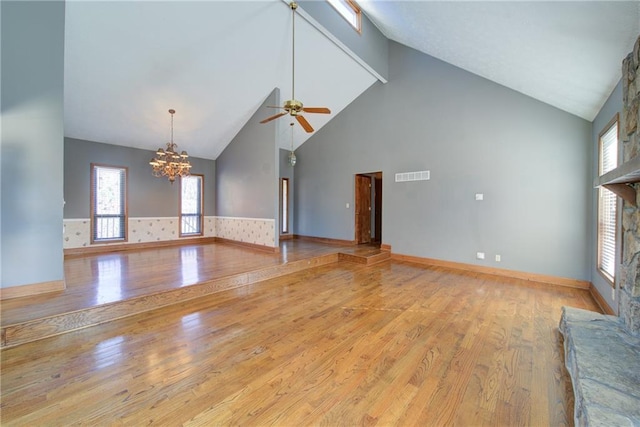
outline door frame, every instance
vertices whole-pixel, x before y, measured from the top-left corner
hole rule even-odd
[[[360,244],[371,243],[382,244],[382,171],[376,172],[358,173],[354,175],[354,239],[355,244]],[[358,176],[368,178],[369,182],[369,190],[370,198],[367,203],[370,209],[371,213],[375,214],[375,221],[369,221],[369,228],[371,232],[369,234],[369,241],[362,241],[359,231],[359,214],[362,202],[358,196]]]

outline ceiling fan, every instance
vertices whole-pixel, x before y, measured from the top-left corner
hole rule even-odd
[[[304,107],[302,102],[295,99],[295,12],[298,6],[298,4],[294,1],[289,4],[292,11],[292,99],[285,101],[283,107],[275,106],[269,106],[269,108],[274,108],[283,109],[284,111],[261,121],[260,123],[266,123],[286,115],[288,114],[295,118],[305,131],[309,133],[315,131],[309,123],[304,116],[301,115],[302,112],[309,113],[331,114],[330,108],[322,107]]]

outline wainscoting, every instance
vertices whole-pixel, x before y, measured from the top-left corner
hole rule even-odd
[[[275,247],[275,219],[247,218],[204,216],[204,236],[184,237],[179,237],[179,217],[134,217],[128,219],[128,237],[127,242],[118,242],[118,244],[134,244],[192,239],[203,237],[218,237],[229,240],[256,245],[271,247]],[[64,219],[64,230],[63,249],[69,249],[92,247],[108,246],[111,244],[90,244],[90,218]]]

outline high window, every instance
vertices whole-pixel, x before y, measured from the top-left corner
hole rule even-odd
[[[361,32],[361,13],[360,8],[356,5],[354,1],[350,0],[327,0],[338,12],[344,19],[346,19],[349,23],[356,31]]]
[[[612,285],[614,284],[615,274],[616,235],[617,223],[617,198],[615,194],[604,187],[600,187],[598,201],[598,257],[597,262],[599,270]],[[616,115],[599,136],[599,175],[603,175],[617,167],[618,163],[618,116]]]
[[[180,236],[194,236],[203,234],[203,195],[204,175],[192,174],[185,177],[181,177],[180,182],[181,186],[180,193]]]
[[[289,178],[282,178],[281,181],[281,233],[285,234],[289,233]]]
[[[95,164],[91,163],[91,170],[91,243],[102,243],[127,240],[127,168]]]

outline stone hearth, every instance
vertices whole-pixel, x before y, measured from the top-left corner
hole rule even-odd
[[[562,319],[559,328],[564,337],[565,355],[565,364],[572,378],[575,399],[574,408],[575,426],[595,425],[600,426],[640,426],[640,368],[640,339],[629,334],[621,318],[569,307],[563,307]]]
[[[640,35],[631,53],[622,61],[623,108],[619,129],[619,135],[622,142],[622,164],[617,170],[624,170],[623,174],[612,173],[616,180],[608,182],[614,183],[612,191],[624,198],[622,217],[622,264],[618,274],[619,316],[609,316],[564,306],[559,328],[564,337],[565,363],[572,380],[575,399],[574,424],[582,426],[596,425],[609,426],[640,426],[640,208],[640,173],[635,166],[629,172],[629,166],[638,164],[640,151]],[[606,180],[600,184],[609,187]]]

